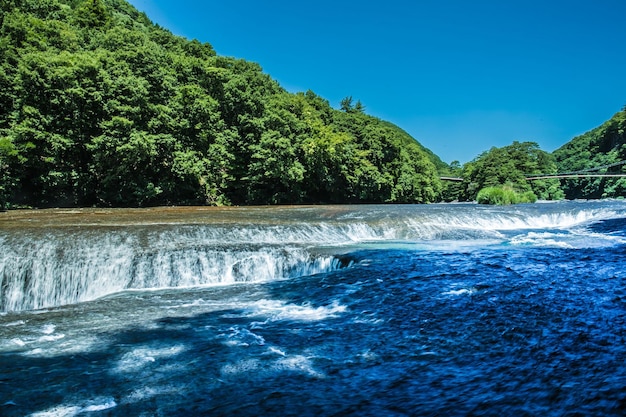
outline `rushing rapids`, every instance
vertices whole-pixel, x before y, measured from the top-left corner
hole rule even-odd
[[[166,288],[170,287],[179,288],[216,284],[262,281],[308,275],[333,270],[340,265],[338,260],[329,256],[314,256],[305,250],[295,247],[264,247],[210,244],[198,240],[176,239],[182,237],[165,232],[143,234],[145,230],[129,232],[100,232],[98,236],[77,232],[50,233],[38,238],[25,234],[17,238],[5,239],[0,277],[3,277],[0,304],[4,310],[12,311],[57,306],[96,299],[102,296],[129,289]],[[148,247],[142,247],[142,240],[149,240]]]
[[[343,247],[363,243],[388,242],[452,242],[473,244],[476,239],[501,240],[507,231],[530,229],[561,229],[619,215],[611,209],[573,210],[569,211],[549,210],[545,213],[489,209],[467,205],[446,207],[374,206],[357,210],[346,206],[294,208],[216,209],[181,208],[144,211],[132,210],[50,210],[40,214],[18,213],[5,220],[6,226],[0,233],[0,311],[30,310],[92,300],[110,294],[128,289],[172,288],[275,280],[332,271],[343,265],[339,258],[329,253],[328,247]]]
[[[504,207],[463,204],[416,206],[320,206],[300,207],[41,210],[0,213],[0,416],[136,415],[491,415],[506,412],[516,415],[622,415],[626,410],[626,235],[626,203],[619,201],[549,203]]]

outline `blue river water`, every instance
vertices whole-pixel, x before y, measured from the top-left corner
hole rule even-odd
[[[462,204],[414,206],[329,206],[230,208],[173,208],[134,210],[50,210],[0,213],[0,416],[189,416],[193,415],[368,416],[512,415],[517,416],[626,416],[626,201],[581,201],[497,207]]]

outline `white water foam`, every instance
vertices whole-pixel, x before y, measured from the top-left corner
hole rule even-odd
[[[17,321],[11,322],[3,324],[3,327],[11,327],[20,326],[25,324],[27,323],[23,320],[19,320]]]
[[[565,249],[574,249],[595,248],[610,247],[621,244],[626,244],[626,239],[622,237],[604,234],[590,232],[583,228],[576,228],[563,232],[530,232],[514,236],[509,241],[510,245],[519,246],[550,247]]]
[[[432,229],[449,230],[476,230],[490,232],[536,229],[564,229],[590,223],[594,221],[618,217],[623,217],[615,211],[607,209],[588,209],[584,210],[537,214],[526,211],[513,211],[501,212],[485,210],[458,215],[450,215],[435,219],[429,219],[424,224]],[[413,228],[420,228],[421,224],[413,222]]]
[[[626,210],[619,202],[607,204],[570,203],[499,208],[474,205],[398,206],[342,207],[334,217],[319,208],[322,218],[308,215],[300,221],[294,208],[287,219],[266,217],[259,224],[243,223],[184,224],[148,226],[145,219],[136,227],[33,228],[19,233],[0,232],[0,312],[41,309],[92,300],[124,290],[182,288],[252,282],[263,282],[327,272],[343,267],[333,254],[352,249],[377,249],[377,245],[395,245],[400,249],[424,249],[465,250],[480,246],[504,244],[561,247],[581,247],[582,238],[573,230],[603,219],[624,217]],[[586,234],[590,240],[619,245],[621,240]],[[569,234],[551,236],[539,234],[566,230]]]
[[[257,374],[267,374],[273,376],[281,372],[302,374],[317,379],[321,379],[325,378],[325,374],[315,369],[313,363],[309,357],[297,354],[293,355],[284,354],[275,359],[269,361],[262,361],[258,359],[244,359],[226,364],[221,367],[221,374],[229,377],[242,375]]]
[[[22,347],[26,345],[26,342],[19,338],[14,338],[10,340],[11,343],[17,346]]]
[[[283,301],[262,299],[254,302],[241,305],[245,312],[238,314],[228,314],[228,317],[255,317],[264,318],[270,321],[281,321],[288,320],[312,322],[313,321],[320,321],[336,317],[346,311],[347,307],[336,302],[336,301],[327,306],[314,307],[308,304],[300,305],[287,303]],[[253,322],[255,326],[262,322]]]
[[[443,293],[442,294],[442,295],[453,296],[470,295],[475,294],[476,290],[472,288],[469,289],[465,288],[460,288],[462,289],[450,290]]]
[[[89,413],[108,410],[116,407],[117,405],[116,401],[112,398],[108,397],[103,397],[83,401],[83,404],[77,405],[61,405],[55,406],[47,410],[30,414],[29,417],[70,417],[82,415]]]
[[[265,345],[265,339],[261,336],[254,333],[245,328],[241,328],[237,326],[229,328],[227,333],[223,333],[218,336],[218,338],[223,339],[226,346],[246,346],[257,345],[261,346]]]
[[[185,288],[212,285],[221,285],[244,282],[261,282],[315,274],[341,268],[340,262],[332,256],[322,255],[313,256],[305,248],[289,247],[263,247],[259,248],[219,247],[186,244],[174,249],[157,250],[150,246],[145,250],[139,236],[111,233],[105,234],[96,240],[68,241],[69,236],[45,236],[39,239],[26,238],[16,239],[10,245],[0,248],[0,311],[14,311],[45,308],[92,300],[128,289],[171,288]]]
[[[157,346],[153,347],[149,346],[144,346],[136,348],[122,356],[112,370],[112,372],[121,374],[126,373],[135,373],[141,370],[145,367],[151,364],[161,360],[176,356],[185,351],[186,347],[182,345],[175,345],[171,346]]]
[[[41,333],[48,335],[50,335],[55,332],[56,328],[57,327],[53,324],[47,324],[43,326],[41,330]]]
[[[166,384],[164,385],[159,385],[156,387],[148,386],[144,386],[133,391],[125,398],[125,401],[132,403],[142,402],[153,398],[163,396],[169,394],[179,394],[185,391],[184,387],[173,385]]]
[[[289,355],[275,361],[272,368],[277,371],[301,373],[313,378],[320,379],[324,378],[325,376],[322,372],[316,371],[310,358],[303,355]]]

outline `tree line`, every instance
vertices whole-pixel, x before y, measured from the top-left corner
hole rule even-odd
[[[599,167],[603,168],[600,172],[608,174],[626,174],[626,105],[624,108],[600,126],[572,140],[553,152],[557,162],[559,172],[579,172],[583,173]],[[563,190],[567,198],[572,199],[622,198],[626,196],[626,177],[588,177],[587,178],[565,179],[561,181]]]
[[[441,188],[436,165],[440,160],[397,127],[365,114],[361,103],[346,99],[342,110],[333,109],[327,101],[312,92],[289,94],[255,63],[217,55],[210,44],[176,37],[122,0],[4,0],[0,25],[0,199],[3,206],[140,206],[170,204],[245,204],[386,202],[419,203],[436,201]]]
[[[440,201],[476,201],[492,202],[571,198],[623,197],[626,180],[597,179],[577,181],[551,179],[527,181],[524,174],[551,174],[626,159],[624,110],[600,127],[570,142],[552,154],[542,151],[535,142],[517,142],[502,148],[493,148],[462,166],[456,162],[448,165],[397,126],[366,114],[364,104],[347,96],[337,109],[312,91],[293,94],[286,91],[256,63],[217,55],[210,44],[184,39],[155,24],[124,0],[4,0],[0,5],[0,209],[10,207],[91,206],[137,206],[197,204],[220,205],[330,203],[424,203]],[[445,175],[462,176],[463,182],[451,183],[439,181]]]
[[[559,172],[554,156],[540,149],[536,142],[519,142],[515,141],[510,145],[500,148],[494,147],[462,166],[457,163],[450,164],[450,175],[457,176],[463,179],[460,183],[447,183],[443,193],[443,200],[476,201],[493,204],[501,204],[523,202],[533,202],[538,199],[545,200],[556,200],[564,198],[564,194],[562,190],[558,179],[550,179],[531,181],[526,180],[529,174],[553,174]]]
[[[531,202],[535,200],[622,198],[626,197],[626,177],[612,176],[557,178],[525,179],[534,175],[547,176],[559,173],[583,174],[594,173],[613,175],[618,174],[626,174],[626,106],[605,123],[573,139],[551,153],[543,152],[535,142],[515,142],[508,146],[490,149],[464,165],[453,163],[449,166],[448,175],[464,178],[462,182],[444,184],[442,198],[447,201],[458,200],[491,203],[505,199],[508,192],[510,202]]]

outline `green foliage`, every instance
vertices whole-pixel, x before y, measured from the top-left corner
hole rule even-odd
[[[15,185],[15,181],[10,169],[11,165],[10,166],[11,158],[16,157],[16,151],[11,141],[5,137],[0,137],[0,211],[5,210],[9,207],[9,199]]]
[[[581,172],[600,167],[607,167],[601,170],[595,170],[594,173],[618,174],[626,174],[626,164],[620,163],[626,160],[626,110],[622,110],[601,126],[573,139],[553,153],[555,157],[560,172]],[[563,189],[568,199],[613,198],[626,197],[626,179],[618,177],[610,178],[591,178],[583,178],[567,179],[563,180]]]
[[[102,2],[102,0],[83,0],[75,10],[75,22],[80,26],[88,28],[103,27],[110,23],[111,19],[109,11]]]
[[[64,205],[135,206],[166,204],[247,204],[371,202],[430,202],[440,198],[441,186],[437,171],[445,164],[398,127],[366,115],[363,103],[347,98],[342,104],[343,111],[333,109],[327,101],[311,92],[288,94],[255,63],[217,56],[211,45],[177,37],[153,23],[123,0],[6,0],[0,8],[0,208],[15,205],[47,206]]]
[[[341,110],[346,112],[350,112],[354,110],[353,100],[352,96],[348,96],[341,100],[340,105]]]
[[[406,203],[422,203],[436,200],[440,196],[441,188],[437,170],[433,162],[420,145],[401,129],[359,112],[336,112],[334,125],[350,135],[351,142],[343,141],[343,156],[349,159],[341,164],[341,176],[347,183],[344,188],[351,200],[377,203],[387,202]]]
[[[442,181],[441,200],[445,202],[452,202],[458,200],[463,192],[463,183],[456,181]],[[463,167],[461,166],[459,161],[454,161],[438,169],[441,176],[453,178],[460,178],[463,172]]]
[[[553,200],[562,199],[563,195],[557,179],[551,179],[530,181],[525,178],[531,174],[553,174],[557,172],[556,163],[551,155],[539,149],[538,145],[533,142],[517,142],[502,148],[493,148],[465,165],[461,171],[463,181],[459,191],[458,198],[464,201],[469,201],[477,199],[479,191],[485,188],[492,187],[498,188],[505,185],[512,188],[515,192],[523,195],[527,193],[532,194],[543,200]]]
[[[512,186],[491,186],[482,189],[478,192],[476,200],[479,204],[502,205],[506,205],[524,203],[535,203],[538,197],[531,191],[526,191],[522,193],[517,192]]]

